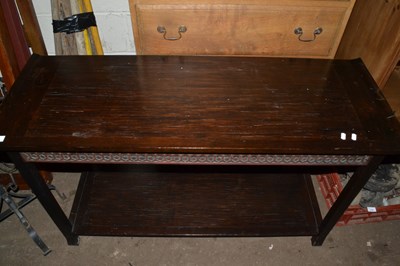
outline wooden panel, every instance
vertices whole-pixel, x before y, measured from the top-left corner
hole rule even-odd
[[[1,58],[0,66],[5,82],[7,88],[10,89],[16,78],[24,66],[30,55],[29,47],[28,47],[21,24],[19,14],[15,4],[13,1],[0,0],[0,50],[0,60]]]
[[[13,46],[13,50],[17,59],[17,63],[20,70],[22,70],[30,55],[29,47],[28,46],[24,33],[21,23],[20,17],[16,5],[14,1],[10,1],[0,0],[2,8],[6,22],[7,27],[9,32],[10,40]]]
[[[12,85],[19,74],[20,70],[18,66],[16,55],[13,51],[13,43],[12,45],[10,34],[7,26],[6,19],[4,15],[5,10],[1,1],[0,2],[0,67],[2,74],[4,82],[7,88],[11,88]]]
[[[384,1],[368,0],[362,0],[356,2],[341,43],[337,53],[337,58],[349,59],[354,58],[361,57],[367,66],[369,70],[381,89],[383,89],[394,68],[400,59],[400,0],[388,0]]]
[[[47,55],[47,51],[45,45],[41,32],[32,1],[33,0],[17,0],[18,8],[20,14],[23,22],[23,26],[26,38],[27,38],[28,44],[32,49],[33,53],[41,55]]]
[[[396,67],[393,72],[385,86],[384,90],[383,88],[383,93],[392,108],[394,112],[394,114],[400,121],[400,67]]]
[[[234,169],[234,172],[210,172],[210,168],[201,168],[189,167],[185,170],[165,168],[157,169],[157,172],[135,171],[128,173],[109,172],[85,173],[82,177],[71,214],[71,219],[74,223],[74,232],[81,235],[159,236],[163,235],[176,236],[268,236],[291,235],[316,235],[321,218],[311,181],[309,176],[293,174],[280,175],[274,174],[252,173],[252,169]]]
[[[195,57],[129,56],[87,57],[71,56],[47,57],[33,56],[11,93],[0,108],[0,135],[6,136],[1,148],[11,147],[23,151],[46,151],[127,152],[184,153],[256,153],[279,154],[334,154],[368,154],[396,152],[400,151],[399,133],[400,125],[387,117],[391,115],[391,110],[360,61],[231,57]],[[340,134],[357,133],[357,141],[341,141]]]
[[[140,0],[142,1],[130,1],[133,27],[134,28],[136,48],[139,54],[201,54],[224,55],[258,55],[300,57],[333,57],[335,53],[348,18],[354,1],[286,1],[282,2],[272,1],[267,3],[260,1],[252,1],[244,3],[239,1],[221,1],[209,3],[205,1],[173,1],[168,3],[163,1]],[[294,28],[301,27],[304,32],[302,38],[307,40],[314,39],[313,31],[320,26],[324,30],[313,42],[300,42],[294,32]],[[178,41],[163,40],[163,35],[156,31],[158,26],[164,26],[167,31],[166,38],[179,38],[178,28],[182,25],[186,26],[187,30]]]
[[[0,0],[0,67],[7,88],[11,89],[12,85],[27,61],[30,55],[29,46],[32,46],[33,52],[43,55],[47,55],[46,49],[44,43],[35,13],[33,5],[31,0],[27,1],[18,0],[18,11],[14,1],[6,1]],[[24,26],[22,26],[20,16],[24,21]]]

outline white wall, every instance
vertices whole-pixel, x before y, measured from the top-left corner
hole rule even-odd
[[[105,54],[135,54],[135,50],[131,23],[128,0],[91,0],[103,48]],[[51,4],[50,0],[33,0],[33,2],[38,19],[47,49],[49,54],[55,54],[54,41],[54,35],[52,31],[52,27]]]

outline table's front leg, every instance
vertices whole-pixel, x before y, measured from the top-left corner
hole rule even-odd
[[[34,164],[24,162],[19,153],[17,152],[11,152],[7,154],[13,162],[19,171],[21,175],[37,197],[40,202],[51,218],[63,234],[65,237],[69,245],[79,245],[79,239],[77,235],[72,232],[72,225],[60,206],[49,189],[47,185],[41,176],[38,170]]]
[[[353,200],[358,194],[368,181],[371,176],[376,170],[382,161],[384,157],[382,156],[373,156],[367,165],[359,167],[354,173],[345,187],[322,221],[320,226],[318,235],[312,237],[312,246],[320,246],[323,242],[328,234],[338,221],[343,214],[351,204]]]

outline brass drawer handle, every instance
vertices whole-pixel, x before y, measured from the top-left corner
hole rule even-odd
[[[317,37],[318,34],[319,36],[322,32],[324,30],[320,27],[318,27],[314,30],[313,35],[314,35],[313,39],[303,39],[302,37],[303,33],[303,29],[300,27],[298,27],[294,29],[294,32],[297,36],[298,34],[298,39],[303,42],[310,42],[314,41]]]
[[[179,37],[166,37],[167,31],[165,27],[163,26],[159,26],[157,27],[157,31],[162,34],[164,39],[170,41],[176,41],[181,39],[182,37],[182,33],[185,33],[187,31],[187,27],[183,25],[181,25],[180,27],[179,25],[178,31]]]

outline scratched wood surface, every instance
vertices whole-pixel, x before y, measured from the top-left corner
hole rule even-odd
[[[361,61],[265,58],[217,57],[110,56],[100,57],[43,57],[34,55],[30,60],[0,110],[0,134],[5,136],[4,142],[0,144],[0,150],[37,151],[135,152],[239,153],[328,154],[394,154],[400,151],[400,129],[398,121],[391,117],[392,111]],[[351,133],[357,134],[357,141],[350,140]],[[341,133],[347,133],[347,140],[340,140]]]

